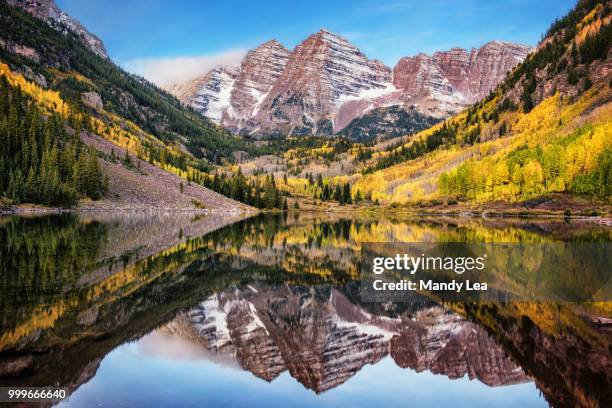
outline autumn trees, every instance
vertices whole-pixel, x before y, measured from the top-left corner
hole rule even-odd
[[[82,196],[99,199],[107,188],[95,153],[87,149],[76,134],[67,132],[66,128],[68,120],[77,130],[81,125],[77,116],[66,119],[59,114],[44,115],[33,101],[17,87],[11,87],[4,76],[0,77],[0,195],[4,195],[16,203],[35,203],[47,205],[72,206]]]
[[[612,127],[609,123],[594,127],[590,126],[577,130],[575,133],[548,143],[538,144],[532,147],[524,145],[497,159],[490,158],[479,161],[473,160],[467,161],[451,171],[442,174],[438,181],[441,195],[478,201],[497,200],[513,201],[529,199],[549,193],[562,192],[570,192],[579,195],[602,199],[606,199],[612,195],[612,148],[609,137]]]

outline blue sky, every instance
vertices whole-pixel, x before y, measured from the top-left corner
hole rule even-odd
[[[155,69],[147,74],[147,68],[157,65],[156,70],[182,69],[188,71],[216,63],[238,60],[245,51],[274,37],[290,49],[308,36],[323,27],[345,37],[357,46],[370,58],[376,58],[393,67],[400,57],[424,52],[429,53],[457,46],[470,48],[495,39],[535,45],[553,20],[565,14],[574,4],[576,0],[403,0],[366,0],[344,1],[322,0],[299,1],[115,0],[56,0],[60,7],[79,20],[91,31],[102,38],[112,58],[127,68],[149,76],[155,75]],[[192,75],[186,72],[178,75]]]

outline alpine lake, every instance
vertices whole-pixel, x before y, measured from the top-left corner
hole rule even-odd
[[[296,212],[283,214],[261,214],[243,220],[237,216],[148,213],[107,214],[99,213],[0,217],[0,387],[62,387],[68,394],[59,407],[123,406],[202,407],[449,407],[612,407],[612,328],[593,324],[594,316],[612,316],[612,301],[569,302],[535,301],[488,302],[445,302],[424,295],[407,302],[365,302],[360,295],[359,276],[362,243],[443,242],[511,242],[515,243],[582,242],[610,244],[612,228],[582,220],[564,219],[454,217],[419,217],[397,214],[346,214]],[[528,266],[534,259],[518,259]],[[587,278],[577,275],[578,284]],[[612,271],[600,271],[608,278]]]

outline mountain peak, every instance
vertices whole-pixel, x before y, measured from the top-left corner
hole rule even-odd
[[[256,49],[265,48],[277,48],[286,49],[286,47],[276,39],[271,39],[259,45]]]
[[[438,118],[452,114],[484,96],[505,77],[506,73],[525,57],[530,48],[494,40],[471,52],[458,47],[428,55],[424,53],[401,59],[393,70],[376,60],[371,60],[350,42],[323,27],[303,41],[291,52],[276,40],[272,39],[249,51],[243,60],[238,75],[219,78],[210,77],[207,82],[200,82],[200,92],[194,92],[191,104],[204,114],[233,131],[252,134],[335,134],[352,120],[378,107],[395,105],[407,107],[418,103],[421,114]]]
[[[273,56],[280,56],[289,55],[290,51],[281,43],[275,39],[271,39],[261,44],[254,49],[248,52],[245,58],[253,57],[254,53],[258,54],[262,54],[265,58],[266,55]]]
[[[502,47],[514,49],[526,49],[531,50],[534,48],[533,47],[522,44],[515,43],[507,41],[499,40],[493,40],[486,43],[479,48],[480,50],[489,48]]]
[[[328,42],[344,44],[348,44],[352,47],[354,47],[350,42],[341,36],[328,30],[322,27],[319,31],[309,37],[306,41],[312,38],[319,39],[325,42]]]
[[[322,28],[295,47],[284,70],[261,104],[257,114],[252,120],[259,125],[255,128],[264,133],[309,134],[322,134],[331,135],[336,131],[334,121],[340,106],[348,100],[356,100],[366,93],[374,93],[387,89],[391,79],[391,70],[379,62],[368,59],[359,49],[343,38]]]

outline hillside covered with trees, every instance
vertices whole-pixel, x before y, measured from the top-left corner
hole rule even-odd
[[[12,52],[6,47],[0,47],[0,59],[14,70],[21,70],[32,78],[44,83],[51,89],[59,91],[63,99],[80,111],[91,111],[91,107],[83,102],[82,93],[95,91],[101,98],[105,110],[135,124],[143,130],[165,143],[184,143],[194,156],[214,162],[223,158],[229,158],[234,150],[251,150],[252,146],[179,103],[175,98],[144,79],[125,72],[110,61],[92,52],[68,29],[58,30],[22,10],[7,5],[4,1],[0,1],[0,38],[7,44],[17,45],[22,49],[31,50],[29,54]]]
[[[60,25],[51,25],[0,0],[0,137],[4,143],[0,151],[0,197],[12,204],[29,203],[68,207],[76,205],[81,198],[100,199],[108,191],[109,183],[120,182],[102,169],[120,163],[138,178],[147,175],[139,166],[144,161],[178,178],[174,187],[180,195],[191,184],[201,184],[229,197],[263,208],[282,207],[283,201],[273,183],[239,177],[229,178],[215,176],[221,164],[231,164],[237,151],[255,156],[267,151],[244,139],[233,135],[180,103],[173,97],[142,78],[127,73],[107,59],[91,51],[74,33]],[[83,133],[101,138],[115,146],[109,153],[84,144]],[[198,209],[207,204],[198,202]],[[218,174],[228,174],[224,169]]]
[[[564,193],[610,203],[612,193],[612,120],[610,58],[612,7],[609,1],[581,0],[568,15],[553,24],[536,51],[514,70],[502,84],[484,100],[458,115],[417,135],[405,144],[377,154],[374,162],[354,177],[353,191],[361,190],[384,203],[411,203],[434,202],[442,200],[477,202],[499,201],[514,202],[556,193]]]
[[[26,202],[57,206],[73,206],[80,197],[100,198],[106,192],[108,180],[103,177],[97,158],[97,153],[83,144],[78,135],[83,125],[79,116],[75,115],[66,118],[56,112],[46,116],[39,110],[34,100],[17,86],[10,86],[6,76],[0,76],[0,164],[0,191],[15,203]],[[71,123],[71,132],[68,131],[67,120]]]

